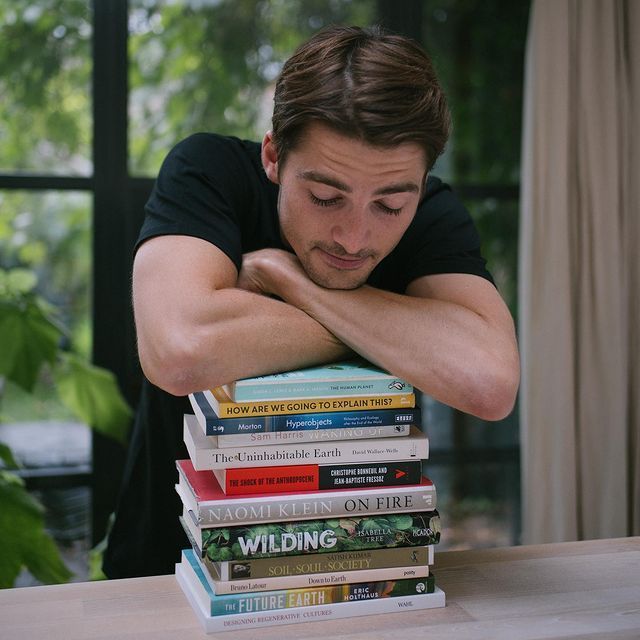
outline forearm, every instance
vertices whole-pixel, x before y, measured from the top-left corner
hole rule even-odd
[[[348,357],[350,351],[335,336],[304,312],[282,301],[234,288],[211,291],[208,295],[184,300],[172,310],[166,309],[161,321],[156,321],[153,327],[138,320],[138,337],[140,357],[147,376],[152,382],[176,395],[181,395],[226,383],[240,378],[294,369]]]
[[[159,236],[143,244],[138,250],[134,263],[132,293],[140,362],[145,374],[150,381],[170,393],[181,395],[226,383],[240,378],[298,368],[346,357],[350,352],[335,336],[304,312],[284,302],[243,289],[238,283],[243,279],[227,256],[208,242],[187,236]]]
[[[514,403],[519,379],[519,362],[512,319],[494,287],[483,279],[462,274],[446,274],[421,278],[410,285],[407,295],[401,295],[365,286],[351,290],[328,289],[311,282],[294,256],[273,250],[259,253],[254,260],[254,280],[262,291],[273,293],[308,314],[354,351],[411,383],[432,397],[459,409],[486,419],[498,419],[509,413]]]
[[[460,410],[490,419],[498,418],[509,412],[512,404],[511,393],[505,393],[505,387],[517,386],[517,363],[512,362],[514,351],[512,340],[475,312],[451,302],[395,294],[366,286],[350,291],[324,289],[311,283],[310,287],[302,287],[292,290],[288,300],[313,317],[353,350],[409,382],[429,395]]]

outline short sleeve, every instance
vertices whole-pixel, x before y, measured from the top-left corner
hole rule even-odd
[[[200,133],[188,137],[173,148],[164,161],[145,209],[145,218],[137,241],[136,248],[147,239],[161,235],[188,235],[204,239],[218,247],[240,268],[242,257],[240,218],[242,212],[250,210],[253,205],[248,180],[253,168],[248,167],[239,140],[211,134]]]

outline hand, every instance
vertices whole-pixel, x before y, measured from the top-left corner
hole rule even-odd
[[[283,250],[268,248],[244,254],[242,266],[237,278],[236,287],[251,292],[268,296],[276,296],[284,300],[287,300],[287,292],[291,292],[291,287],[300,286],[312,283],[295,254]]]

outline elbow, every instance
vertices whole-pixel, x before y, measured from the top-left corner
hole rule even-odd
[[[483,420],[490,421],[499,421],[510,415],[514,408],[518,392],[520,377],[518,358],[507,366],[503,364],[497,365],[492,368],[485,368],[479,377],[473,391],[470,395],[467,412]]]
[[[162,340],[152,345],[147,344],[139,338],[138,350],[140,362],[144,374],[151,383],[174,396],[185,396],[195,391],[199,391],[207,386],[202,382],[200,373],[203,367],[201,351],[188,340],[175,338]]]

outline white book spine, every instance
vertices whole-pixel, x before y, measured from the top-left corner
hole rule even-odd
[[[332,429],[293,431],[282,431],[258,433],[235,434],[221,435],[217,436],[217,444],[220,449],[232,447],[239,447],[269,445],[295,444],[302,443],[337,441],[349,439],[385,438],[409,435],[410,431],[410,425],[389,425],[385,426],[359,427],[352,428],[348,427]]]
[[[417,427],[412,426],[409,436],[386,438],[293,444],[288,444],[263,448],[253,446],[219,449],[216,436],[206,436],[202,431],[194,414],[184,414],[184,440],[193,465],[196,470],[282,465],[363,462],[374,460],[391,461],[428,458],[428,438]]]
[[[313,519],[371,515],[383,513],[408,513],[424,511],[433,511],[436,507],[436,490],[434,484],[391,487],[380,487],[361,490],[351,489],[328,490],[320,492],[265,494],[258,497],[230,496],[220,500],[199,503],[194,499],[184,500],[189,489],[178,482],[176,489],[184,504],[197,514],[199,524],[204,527],[238,526],[274,522],[308,520]]]
[[[270,611],[259,613],[246,613],[214,617],[207,615],[206,605],[201,598],[207,595],[203,588],[201,594],[194,583],[195,576],[190,568],[182,563],[176,565],[176,578],[206,633],[240,630],[244,628],[255,628],[362,616],[413,611],[444,607],[446,603],[445,593],[436,586],[434,593],[417,595],[302,607],[293,609]]]

